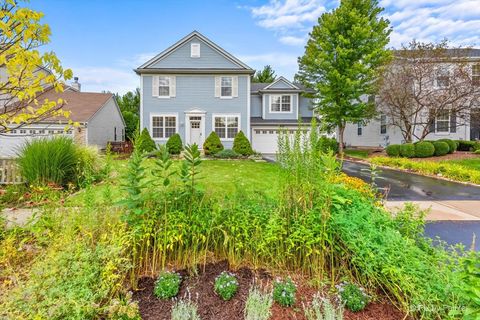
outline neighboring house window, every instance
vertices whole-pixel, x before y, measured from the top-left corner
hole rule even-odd
[[[291,96],[289,95],[272,95],[271,98],[270,112],[291,112]]]
[[[199,58],[200,56],[200,43],[191,43],[191,57],[194,58]]]
[[[480,64],[477,64],[472,66],[472,81],[473,85],[480,86]]]
[[[363,126],[362,122],[358,122],[357,125],[357,135],[360,136],[362,135]]]
[[[176,133],[176,116],[152,116],[151,124],[152,126],[152,138],[157,138],[164,139],[169,137]]]
[[[170,77],[164,76],[159,76],[159,96],[165,97],[169,97],[170,95]]]
[[[20,130],[20,134],[26,134],[26,130],[22,129]]]
[[[223,116],[214,116],[214,129],[218,136],[222,139],[233,139],[239,130],[239,117],[237,116],[221,115]]]
[[[232,77],[228,77],[228,76],[226,77],[221,77],[221,96],[224,97],[232,97]]]
[[[449,132],[450,117],[450,113],[448,110],[444,110],[444,111],[439,112],[436,117],[436,132]]]
[[[446,68],[438,68],[436,72],[436,86],[439,88],[445,88],[449,87],[450,83],[450,71]]]
[[[118,128],[114,127],[114,141],[117,141],[117,129]]]
[[[380,133],[382,134],[386,134],[387,132],[387,119],[386,115],[382,114],[381,116],[380,114]]]

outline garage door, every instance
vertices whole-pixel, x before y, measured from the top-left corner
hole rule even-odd
[[[255,151],[266,154],[271,153],[277,153],[277,146],[278,130],[270,129],[253,129],[252,138],[252,146]]]

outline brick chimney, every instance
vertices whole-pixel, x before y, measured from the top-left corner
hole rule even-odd
[[[78,77],[74,77],[74,81],[75,82],[71,83],[71,87],[75,89],[79,92],[81,91],[81,85],[78,80],[80,79]]]

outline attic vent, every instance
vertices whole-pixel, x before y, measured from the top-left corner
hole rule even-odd
[[[200,56],[200,43],[191,43],[191,57],[194,58],[199,58]]]

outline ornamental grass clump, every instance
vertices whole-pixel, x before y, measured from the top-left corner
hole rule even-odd
[[[161,299],[169,299],[175,297],[178,293],[180,289],[181,280],[181,276],[177,273],[171,272],[165,271],[167,272],[162,272],[155,283],[154,290],[154,295]]]
[[[365,292],[363,288],[351,283],[344,282],[336,286],[339,293],[340,299],[344,305],[347,309],[353,312],[358,312],[362,310],[366,307],[369,302],[369,296]]]
[[[229,300],[235,295],[238,290],[239,284],[234,274],[223,271],[220,275],[216,277],[214,287],[215,293],[221,297],[225,301]]]
[[[296,298],[295,298],[297,287],[289,277],[284,281],[282,281],[277,279],[274,284],[273,291],[273,300],[282,306],[287,307],[294,306]]]

